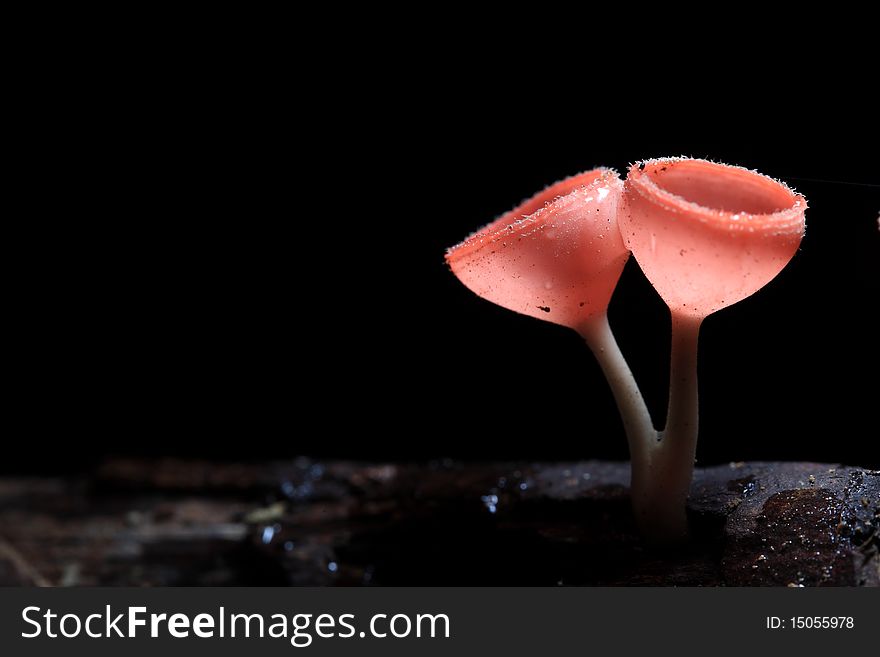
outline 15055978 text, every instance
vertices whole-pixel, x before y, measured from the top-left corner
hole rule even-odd
[[[766,619],[766,629],[794,629],[798,630],[809,629],[854,629],[854,618],[850,616],[794,616],[786,618],[775,616],[768,616]]]

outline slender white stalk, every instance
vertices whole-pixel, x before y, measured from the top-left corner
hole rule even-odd
[[[595,355],[609,383],[624,424],[632,463],[631,484],[632,503],[638,525],[650,541],[662,544],[671,544],[683,540],[687,534],[685,506],[691,483],[698,432],[697,345],[702,319],[673,314],[669,404],[665,430],[660,434],[655,430],[648,410],[635,380],[612,334],[606,314],[592,318],[579,331]]]
[[[698,396],[697,359],[699,331],[703,319],[672,313],[672,342],[670,372],[670,389],[666,428],[662,433],[660,443],[648,467],[649,494],[637,509],[637,516],[644,531],[656,542],[673,543],[683,540],[688,535],[685,508],[692,479],[698,432]]]
[[[650,489],[649,472],[653,454],[658,445],[658,435],[654,428],[649,412],[633,375],[616,341],[608,323],[607,314],[603,313],[592,318],[580,328],[580,333],[594,354],[607,379],[620,412],[628,442],[632,465],[631,472],[631,489],[634,508],[638,509]]]

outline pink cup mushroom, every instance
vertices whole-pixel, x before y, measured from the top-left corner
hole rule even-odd
[[[609,382],[621,413],[635,464],[647,451],[634,443],[643,443],[648,433],[656,437],[641,394],[610,330],[606,314],[610,299],[629,255],[617,225],[618,207],[623,185],[615,171],[599,168],[564,179],[545,189],[449,250],[446,255],[448,265],[461,282],[479,296],[511,310],[572,328],[581,334],[596,356]]]
[[[600,168],[570,177],[551,185],[448,250],[446,260],[454,274],[477,295],[511,310],[579,330],[595,316],[604,313],[629,254],[617,227],[618,202],[624,186],[615,171]]]
[[[633,166],[628,173],[619,221],[622,236],[644,273],[672,311],[672,349],[669,402],[666,427],[658,440],[643,443],[645,454],[638,460],[646,469],[633,468],[633,502],[640,525],[649,536],[661,541],[675,541],[686,534],[685,504],[691,482],[698,429],[697,347],[700,324],[707,315],[741,300],[758,291],[784,268],[796,251],[804,234],[806,199],[779,182],[747,169],[693,159],[670,158],[645,161]]]
[[[446,252],[446,260],[454,274],[476,294],[506,308],[575,329],[584,337],[605,372],[622,416],[632,460],[632,499],[637,521],[647,536],[656,542],[675,542],[686,536],[685,504],[692,476],[698,426],[696,361],[699,326],[707,315],[753,294],[778,274],[796,252],[804,232],[805,199],[778,182],[745,169],[691,159],[661,159],[642,163],[631,168],[624,188],[614,171],[598,168],[555,183]],[[673,327],[669,406],[665,431],[656,431],[638,388],[607,323],[607,307],[630,251],[670,309]]]

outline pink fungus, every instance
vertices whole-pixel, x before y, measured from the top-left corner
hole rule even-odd
[[[647,161],[633,166],[627,178],[625,208],[620,217],[620,225],[625,241],[648,279],[673,312],[703,317],[752,295],[777,275],[795,254],[804,233],[805,199],[780,182],[746,169],[695,159],[668,158]]]
[[[623,184],[614,171],[600,168],[568,178],[545,189],[448,251],[446,259],[454,274],[476,294],[508,309],[573,328],[581,334],[596,357],[610,385],[622,417],[632,456],[634,472],[645,472],[649,446],[657,441],[649,413],[631,372],[614,338],[607,320],[607,306],[629,255],[617,223]]]
[[[545,189],[448,251],[445,258],[454,274],[477,295],[511,310],[574,328],[584,337],[602,367],[620,409],[632,459],[631,493],[636,519],[649,540],[664,543],[681,541],[687,534],[685,504],[691,482],[698,431],[697,346],[701,322],[707,315],[752,295],[783,270],[796,251],[804,233],[805,198],[783,184],[746,169],[694,159],[668,158],[645,161],[631,167],[624,187],[615,172],[601,168],[570,177]],[[672,312],[672,341],[669,402],[665,429],[657,432],[633,377],[607,323],[607,307],[630,251]]]
[[[617,225],[618,204],[623,185],[615,171],[599,168],[567,178],[548,187],[447,251],[446,260],[454,274],[474,293],[505,308],[540,319],[557,323],[579,330],[592,318],[605,312],[629,253],[622,240]]]
[[[660,542],[676,542],[686,535],[685,503],[691,484],[698,432],[697,346],[701,322],[707,315],[756,293],[785,267],[797,250],[805,230],[806,199],[775,180],[746,169],[694,159],[668,158],[645,161],[633,166],[628,173],[619,221],[622,234],[643,272],[670,308],[672,321],[672,341],[667,422],[656,443],[649,445],[641,467],[634,456],[632,491],[637,520],[648,536]]]

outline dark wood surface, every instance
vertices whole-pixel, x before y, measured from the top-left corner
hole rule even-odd
[[[671,585],[880,586],[880,472],[825,464],[797,463],[739,463],[696,470],[689,506],[693,540],[675,551],[658,551],[643,543],[634,529],[627,496],[628,464],[599,462],[543,464],[463,464],[447,461],[421,465],[299,461],[235,464],[171,460],[111,460],[91,474],[65,478],[0,478],[0,585]]]

